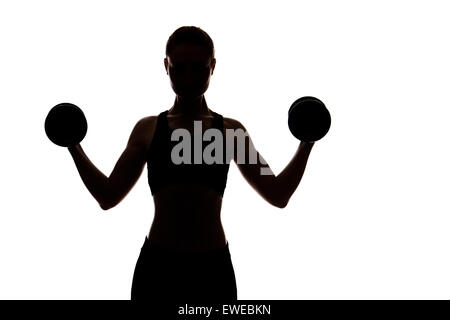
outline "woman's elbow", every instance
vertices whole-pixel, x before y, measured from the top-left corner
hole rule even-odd
[[[286,207],[289,201],[289,199],[281,197],[277,197],[272,199],[268,202],[270,203],[274,206],[278,208],[282,209]]]
[[[274,205],[279,208],[282,209],[286,207],[288,203],[288,200],[282,200],[284,201],[280,201],[275,204]]]
[[[117,204],[117,202],[115,201],[102,201],[104,202],[99,202],[99,204],[102,210],[106,211],[116,206]]]
[[[114,193],[110,191],[107,197],[103,197],[105,198],[101,201],[99,201],[99,206],[100,204],[101,209],[105,211],[110,209],[114,207],[120,203],[123,198],[124,197],[120,197],[118,193],[114,192]]]
[[[106,211],[112,208],[113,206],[109,204],[101,203],[99,204],[102,210],[105,211]]]

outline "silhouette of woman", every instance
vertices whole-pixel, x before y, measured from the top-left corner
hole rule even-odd
[[[301,142],[291,161],[279,175],[274,175],[269,166],[254,147],[246,129],[238,120],[224,117],[208,108],[204,95],[215,67],[214,49],[213,42],[207,33],[198,27],[186,26],[178,28],[169,38],[166,47],[165,69],[170,78],[171,85],[176,95],[174,105],[157,116],[150,116],[140,119],[133,128],[127,145],[108,178],[93,165],[79,144],[69,149],[83,182],[103,210],[108,210],[122,201],[135,184],[147,163],[149,185],[153,196],[155,212],[149,234],[145,238],[134,272],[131,293],[131,300],[142,301],[168,300],[181,302],[198,301],[223,302],[237,299],[236,279],[229,250],[229,244],[225,236],[220,217],[221,207],[229,166],[227,159],[220,163],[206,164],[189,163],[174,164],[171,158],[171,150],[178,141],[171,141],[171,133],[182,127],[192,133],[195,127],[194,121],[201,121],[203,131],[214,127],[224,134],[226,129],[241,130],[248,135],[243,148],[238,149],[239,143],[236,135],[233,140],[233,159],[245,179],[269,203],[279,208],[284,208],[300,182],[311,150],[314,143]],[[238,160],[238,153],[243,151],[247,160],[251,152],[257,154],[257,164]]]

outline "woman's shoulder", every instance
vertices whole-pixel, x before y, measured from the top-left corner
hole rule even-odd
[[[158,115],[149,115],[151,116],[146,116],[140,119],[138,122],[140,122],[144,124],[146,124],[151,123],[156,121],[158,117]]]
[[[241,122],[233,118],[223,116],[223,121],[225,130],[226,129],[232,129],[236,130],[237,129],[241,129],[245,130],[245,128]]]
[[[136,122],[135,127],[136,128],[141,132],[146,132],[153,127],[155,127],[157,120],[158,116],[152,115],[150,116],[146,116],[140,119]]]
[[[142,118],[137,121],[133,130],[132,136],[137,140],[143,143],[144,144],[146,149],[148,149],[153,138],[155,132],[157,120],[158,116],[152,115],[148,116],[146,116]]]

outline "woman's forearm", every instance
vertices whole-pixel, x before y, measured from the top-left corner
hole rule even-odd
[[[109,199],[108,178],[98,169],[95,166],[89,159],[84,152],[79,143],[78,145],[71,147],[67,147],[75,163],[77,169],[83,182],[89,191],[92,195],[97,201],[102,209],[105,209]]]
[[[314,142],[310,143],[306,142],[301,142],[297,150],[292,159],[282,172],[276,176],[276,182],[277,188],[282,198],[282,204],[285,206],[297,188],[301,180],[305,170],[308,158],[314,144]]]

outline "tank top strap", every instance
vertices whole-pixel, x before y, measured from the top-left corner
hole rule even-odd
[[[168,131],[169,127],[168,125],[167,116],[168,110],[161,112],[158,116],[157,125],[157,129],[164,131]]]
[[[223,117],[222,115],[217,113],[213,111],[212,111],[214,116],[212,128],[216,128],[223,132]]]

